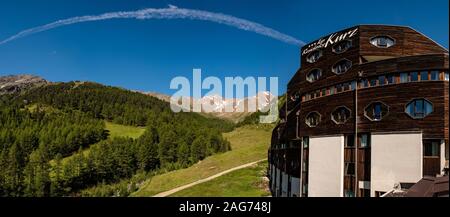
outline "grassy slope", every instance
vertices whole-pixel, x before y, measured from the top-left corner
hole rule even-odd
[[[244,164],[267,158],[267,152],[270,141],[271,133],[273,126],[253,126],[244,126],[224,135],[231,143],[232,151],[216,155],[209,157],[198,163],[188,168],[174,171],[153,177],[145,182],[143,186],[131,196],[150,196],[205,178],[231,168]]]
[[[122,137],[129,137],[135,139],[139,137],[145,132],[145,128],[141,127],[137,127],[121,125],[108,122],[105,121],[105,129],[109,131],[109,138]],[[89,147],[83,150],[83,154],[85,155],[89,154],[90,149]],[[72,155],[62,159],[62,163],[63,163],[74,156]],[[50,163],[53,167],[55,164],[55,160],[51,160]]]
[[[267,160],[251,167],[238,170],[209,181],[178,192],[169,196],[174,197],[261,197],[268,196],[271,194],[267,189],[267,182],[263,180],[263,178],[266,172],[267,164]]]
[[[145,129],[146,128],[140,127],[138,127],[128,126],[116,124],[109,122],[105,122],[106,130],[108,130],[110,135],[109,136],[110,138],[119,137],[129,137],[135,139],[139,137],[144,133]]]

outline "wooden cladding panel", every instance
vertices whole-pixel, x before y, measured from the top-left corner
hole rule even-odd
[[[323,79],[313,83],[315,88],[321,88],[322,84],[329,85],[339,82],[344,82],[357,76],[357,70],[355,66],[361,64],[360,57],[372,57],[395,58],[418,55],[443,54],[448,52],[448,51],[427,37],[416,31],[408,27],[394,26],[368,25],[358,26],[360,32],[351,39],[353,46],[347,51],[341,54],[337,54],[332,51],[332,44],[325,49],[322,49],[323,55],[316,63],[309,63],[305,60],[308,55],[301,56],[301,64],[302,68],[297,71],[291,80],[288,85],[288,92],[296,91],[300,88],[306,88],[305,92],[311,84],[305,80],[306,75],[311,69],[320,68],[323,70]],[[344,75],[336,76],[330,69],[338,60],[346,58],[352,61],[353,65],[352,69]],[[375,46],[370,43],[370,39],[377,36],[389,36],[395,40],[395,45],[388,48],[380,48]],[[353,27],[337,32],[339,34],[357,27]],[[382,70],[391,70],[387,64]],[[446,68],[448,68],[448,54],[445,59],[447,62]],[[425,67],[430,67],[429,63],[424,62]],[[392,64],[392,71],[397,67]],[[413,62],[405,62],[407,66]],[[329,35],[322,38],[327,39]],[[307,47],[305,46],[302,51]]]
[[[344,162],[354,162],[355,156],[355,149],[353,148],[345,148],[344,151]]]
[[[445,115],[448,119],[448,113],[445,113],[445,105],[444,92],[449,90],[445,88],[444,84],[449,82],[437,81],[435,82],[420,82],[378,87],[365,89],[359,91],[358,104],[359,109],[358,114],[360,121],[358,125],[359,132],[384,132],[407,131],[423,131],[423,138],[443,138],[449,134],[445,135]],[[420,98],[425,98],[433,104],[433,112],[422,119],[414,119],[405,113],[405,107],[411,100]],[[379,100],[389,106],[389,112],[381,121],[377,122],[371,121],[364,116],[364,108],[371,103]]]
[[[303,51],[309,46],[307,45],[303,47],[302,47],[300,55],[300,60],[302,67],[303,67],[307,68],[323,62],[325,62],[331,58],[338,56],[340,56],[340,54],[338,54],[334,53],[332,49],[334,44],[333,45],[329,45],[326,49],[322,48],[323,55],[318,61],[314,63],[310,63],[306,61],[308,54],[302,56]],[[359,50],[359,33],[358,33],[351,38],[348,38],[348,40],[352,41],[352,47],[345,52],[345,53],[354,51],[358,52]],[[333,34],[341,35],[339,34],[344,33],[359,27],[355,26],[355,27],[348,28],[335,33],[330,34],[319,39],[318,40],[322,39],[322,38],[326,40]]]
[[[359,121],[358,128],[359,132],[379,132],[412,131],[423,131],[425,138],[445,138],[448,142],[448,82],[444,81],[431,81],[427,82],[419,82],[377,87],[364,89],[360,89],[358,95],[358,111]],[[354,91],[347,92],[304,102],[300,108],[299,121],[299,136],[316,136],[346,134],[350,134],[354,133]],[[413,119],[405,113],[405,107],[412,99],[425,98],[433,104],[433,112],[423,119]],[[389,106],[389,114],[380,121],[376,122],[371,121],[365,117],[364,110],[370,103],[380,101]],[[352,111],[352,116],[345,124],[339,125],[335,124],[331,119],[331,114],[338,106],[345,106]],[[317,127],[311,128],[305,124],[305,119],[308,114],[314,111],[321,113],[321,121]],[[296,122],[296,118],[290,118],[287,122]],[[294,126],[286,129],[295,131]]]
[[[353,191],[355,189],[354,185],[355,187],[355,180],[354,176],[344,176],[344,191],[347,190]]]
[[[415,31],[408,27],[385,26],[370,25],[366,26],[360,26],[360,44],[361,56],[390,56],[394,57],[418,55],[437,53],[442,53],[447,52],[446,50],[425,36],[420,33]],[[389,36],[395,40],[395,45],[389,48],[379,48],[370,44],[370,39],[376,36]]]
[[[448,62],[448,54],[437,54],[433,55],[427,55],[404,57],[386,60],[378,62],[369,63],[360,65],[359,70],[363,72],[363,77],[377,76],[378,75],[395,72],[408,72],[412,71],[433,70],[448,70],[449,67]]]
[[[288,94],[292,95],[294,92],[299,91],[302,95],[309,92],[334,85],[355,80],[357,79],[359,70],[363,72],[363,77],[367,77],[380,75],[388,73],[417,71],[428,70],[448,70],[449,66],[448,62],[449,54],[434,54],[430,55],[427,55],[404,57],[374,62],[367,63],[359,65],[354,65],[347,73],[340,75],[332,74],[327,77],[323,74],[323,78],[313,83],[306,81],[306,77],[307,71],[302,70],[300,82],[288,87]]]
[[[358,180],[361,181],[370,181],[371,169],[371,149],[369,148],[359,148],[358,151]]]
[[[423,160],[423,175],[426,176],[436,176],[436,175],[441,173],[440,164],[440,158],[438,157],[424,157]]]
[[[286,172],[292,176],[295,177],[299,178],[300,176],[300,157],[301,153],[300,152],[300,148],[291,148],[286,150]]]
[[[353,117],[354,111],[354,103],[353,99],[354,93],[350,91],[350,92],[341,93],[336,95],[313,100],[303,103],[300,109],[299,120],[299,133],[300,137],[305,136],[333,135],[340,134],[350,134],[354,133],[354,118],[352,117],[344,124],[338,125],[333,122],[331,118],[331,114],[337,107],[341,106],[345,106],[351,110]],[[312,128],[306,125],[305,120],[306,116],[313,111],[319,112],[321,116],[321,121],[317,127]],[[294,119],[290,119],[287,121],[294,121]],[[296,130],[294,129],[287,129],[290,130]]]
[[[447,147],[448,147],[449,143],[449,104],[450,104],[449,99],[449,82],[445,82],[444,85],[444,124],[444,132],[445,144],[447,144]],[[447,149],[447,153],[448,151],[448,149]],[[448,157],[448,154],[447,155]]]

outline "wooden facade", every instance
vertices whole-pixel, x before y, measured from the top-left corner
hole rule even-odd
[[[355,135],[355,131],[363,133],[421,132],[424,139],[444,139],[448,153],[449,135],[449,110],[448,51],[421,33],[408,27],[369,25],[363,25],[350,28],[324,37],[303,47],[301,51],[301,67],[295,74],[287,86],[287,102],[280,110],[280,123],[273,132],[271,154],[271,162],[281,157],[274,152],[280,152],[278,144],[287,144],[293,141],[300,141],[305,137],[316,137],[334,135]],[[423,99],[432,104],[433,111],[424,118],[414,119],[405,112],[407,104],[416,99]],[[357,167],[358,181],[366,181],[370,178],[370,150],[358,147]],[[387,106],[388,113],[378,121],[374,121],[367,117],[366,110],[370,104],[379,102]],[[345,123],[337,124],[332,118],[332,114],[338,107],[344,107],[350,109],[350,114]],[[339,74],[332,70],[334,65],[344,59],[352,62],[349,70]],[[308,115],[315,111],[321,115],[319,125],[311,127],[305,121]],[[376,46],[371,42],[378,37],[384,37],[392,39],[393,45],[385,47]],[[346,41],[352,45],[342,53],[335,52],[335,45]],[[345,149],[345,162],[355,162],[355,150]],[[313,82],[307,79],[308,74],[316,69],[321,69],[321,76]],[[353,188],[355,184],[355,179],[346,176],[344,180],[344,188]],[[312,63],[307,60],[313,52],[319,50],[321,54],[317,61]],[[277,162],[283,166],[282,170],[294,173],[287,163]],[[436,159],[427,159],[425,163],[428,167],[430,161]],[[306,173],[294,171],[296,176]],[[298,165],[302,164],[302,159],[297,159]],[[342,87],[341,91],[337,91],[336,87]],[[414,78],[416,71],[419,78]],[[299,153],[291,156],[302,156]],[[308,153],[306,148],[302,154]]]
[[[352,47],[342,54],[333,53],[331,46],[323,50],[323,56],[315,63],[307,63],[305,54],[301,59],[302,66],[291,80],[288,87],[288,99],[295,94],[302,96],[307,93],[335,85],[378,76],[395,74],[398,78],[399,73],[406,72],[438,70],[441,74],[448,73],[448,52],[430,39],[414,30],[407,27],[381,26],[359,26],[358,37],[352,38]],[[358,95],[358,126],[362,132],[419,131],[423,131],[426,138],[445,138],[447,142],[449,138],[448,129],[448,81],[442,78],[436,81],[410,82],[406,83],[365,88],[359,88]],[[340,125],[334,124],[331,120],[331,114],[338,106],[344,106],[351,109],[354,115],[355,91],[348,91],[330,96],[326,96],[305,102],[299,103],[288,102],[288,109],[289,116],[286,122],[286,130],[292,132],[298,129],[298,133],[286,133],[290,141],[296,137],[346,134],[354,132],[354,120],[349,119],[347,123]],[[404,111],[407,103],[416,98],[425,98],[433,103],[434,112],[422,120],[411,119]],[[364,109],[370,102],[380,101],[389,106],[389,114],[379,122],[373,122],[364,117]],[[395,39],[396,44],[389,48],[378,48],[370,43],[370,38],[386,35]],[[331,69],[335,63],[343,59],[347,59],[353,62],[350,70],[340,75],[333,73]],[[311,128],[305,124],[306,115],[314,111],[321,113],[321,122],[317,127]],[[309,71],[316,68],[322,69],[322,75],[320,79],[312,83],[306,80],[306,76]],[[375,56],[379,61],[368,62],[364,59],[370,59]],[[299,123],[295,123],[297,113],[298,115]],[[340,31],[347,32],[355,27]]]

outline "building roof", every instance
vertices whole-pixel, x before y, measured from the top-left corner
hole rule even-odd
[[[449,179],[448,175],[443,177],[426,177],[421,180],[416,184],[409,189],[405,196],[406,197],[436,197],[449,196]]]

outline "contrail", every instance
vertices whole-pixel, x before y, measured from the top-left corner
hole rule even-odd
[[[246,31],[254,32],[280,41],[298,46],[302,46],[306,43],[293,37],[282,33],[254,22],[228,15],[219,13],[215,13],[206,11],[180,8],[179,8],[170,4],[168,8],[150,8],[134,11],[127,11],[106,13],[99,15],[80,16],[56,21],[45,25],[24,30],[0,42],[0,46],[17,39],[59,27],[78,23],[114,19],[187,19],[209,21],[234,27]]]

